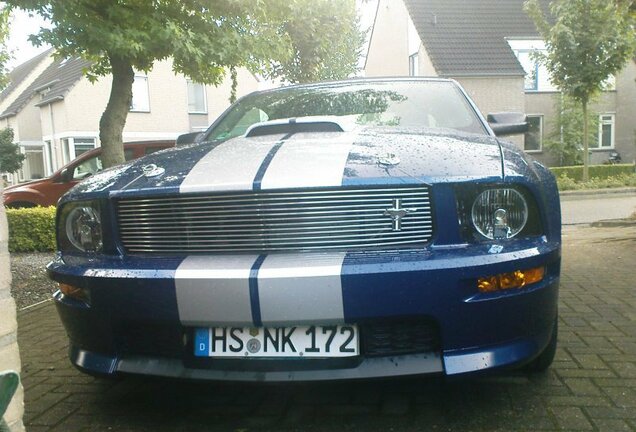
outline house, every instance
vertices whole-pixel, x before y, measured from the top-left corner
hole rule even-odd
[[[26,156],[22,169],[15,175],[9,176],[10,183],[14,183],[48,176],[82,153],[100,145],[99,136],[99,121],[108,101],[112,80],[111,76],[102,77],[92,83],[84,73],[92,65],[88,61],[78,58],[54,59],[52,51],[47,51],[17,67],[10,74],[10,84],[0,95],[0,128],[11,127],[14,131],[15,141]],[[158,61],[149,73],[136,72],[133,87],[133,99],[123,133],[124,142],[158,140],[174,140],[178,135],[192,131],[205,130],[229,104],[231,85],[229,78],[217,87],[199,84],[173,72],[171,60]],[[238,69],[237,96],[259,89],[262,84],[254,75],[244,69]]]
[[[535,50],[544,50],[545,46],[532,22],[523,10],[523,0],[378,0],[374,25],[370,37],[368,53],[364,70],[366,76],[409,75],[436,76],[455,79],[464,87],[484,114],[505,111],[519,111],[528,114],[530,130],[525,136],[509,138],[542,162],[550,165],[559,164],[555,156],[548,152],[544,142],[555,127],[555,121],[561,94],[551,83],[547,69],[536,63],[530,53]],[[590,163],[602,163],[607,161],[611,151],[618,151],[626,163],[636,160],[636,131],[634,123],[636,116],[636,61],[631,61],[590,108],[599,116],[598,141],[592,144]],[[541,0],[542,7],[547,10],[548,0]]]

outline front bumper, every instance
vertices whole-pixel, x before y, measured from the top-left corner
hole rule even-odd
[[[347,253],[335,274],[331,265],[320,269],[320,264],[331,259],[324,254],[295,256],[296,260],[306,262],[300,267],[290,264],[293,260],[272,259],[266,279],[256,279],[271,290],[261,296],[262,306],[255,317],[253,301],[251,314],[237,308],[242,299],[236,290],[218,290],[214,288],[232,278],[241,279],[240,273],[208,272],[198,274],[180,273],[186,260],[173,258],[157,259],[126,257],[92,259],[72,256],[59,257],[48,266],[49,274],[54,280],[83,288],[90,294],[90,304],[56,293],[56,304],[70,338],[72,362],[81,369],[99,374],[130,373],[215,380],[281,381],[364,378],[432,373],[459,374],[519,365],[532,360],[548,343],[556,318],[560,263],[560,245],[542,237],[512,242],[496,254],[489,245],[478,245],[394,251]],[[230,325],[268,325],[394,322],[424,319],[435,322],[439,332],[439,348],[433,351],[371,357],[364,354],[346,362],[323,360],[285,361],[249,360],[193,362],[190,336],[195,326]],[[476,288],[476,278],[544,265],[547,272],[543,281],[521,289],[491,294],[480,294]],[[215,303],[225,307],[205,317],[205,312],[183,306],[189,293],[206,296],[206,286],[211,287]],[[277,295],[283,296],[268,316],[265,298]],[[223,315],[229,305],[234,307],[237,315]],[[314,293],[326,286],[330,287],[318,297]],[[339,290],[338,301],[327,297]],[[204,282],[184,284],[183,280]],[[334,290],[333,280],[339,283]]]

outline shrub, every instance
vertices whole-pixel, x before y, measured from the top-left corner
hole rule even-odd
[[[589,166],[589,175],[590,179],[594,178],[601,179],[606,179],[623,174],[627,175],[636,173],[634,164],[618,164],[616,165],[593,165]],[[566,167],[554,167],[550,169],[557,178],[561,178],[562,176],[566,176],[570,179],[580,183],[582,179],[583,166],[568,166]]]
[[[599,189],[621,187],[632,187],[636,186],[636,174],[619,174],[615,176],[605,178],[593,177],[587,182],[578,182],[570,178],[564,173],[559,177],[557,177],[557,183],[560,191],[568,190]]]
[[[55,216],[56,208],[52,206],[50,207],[40,207],[17,209],[6,209],[9,228],[9,248],[10,252],[32,252],[36,251],[45,252],[56,250],[55,221]]]

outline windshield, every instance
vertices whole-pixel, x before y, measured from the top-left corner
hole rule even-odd
[[[243,135],[250,126],[256,123],[272,120],[321,116],[333,116],[346,123],[388,127],[449,129],[458,131],[486,135],[487,131],[466,98],[453,83],[440,81],[404,81],[398,82],[358,83],[354,82],[329,86],[291,88],[249,95],[237,102],[225,116],[208,132],[206,140],[221,140]]]

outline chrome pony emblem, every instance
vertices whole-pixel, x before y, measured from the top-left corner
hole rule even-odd
[[[409,213],[417,212],[417,208],[402,208],[402,200],[398,198],[399,199],[393,199],[393,207],[389,208],[384,211],[383,215],[391,217],[392,221],[392,231],[400,231],[401,227],[402,219]]]

